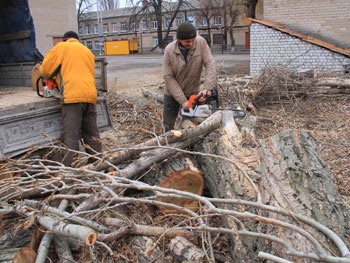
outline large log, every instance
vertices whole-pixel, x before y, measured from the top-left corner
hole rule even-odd
[[[232,118],[226,118],[226,112],[223,116],[223,123],[219,133],[213,132],[208,135],[197,150],[208,155],[201,155],[200,166],[212,196],[227,199],[237,198],[282,207],[292,212],[298,213],[316,221],[333,230],[342,240],[346,240],[349,247],[349,218],[341,198],[337,191],[333,177],[320,157],[316,142],[310,133],[303,131],[286,131],[264,141],[259,141],[259,147],[255,147],[256,144],[245,144],[237,127]],[[291,257],[277,242],[272,245],[264,239],[256,240],[240,236],[230,235],[233,262],[250,262],[255,259],[258,251],[267,251],[281,258],[295,260],[299,262],[309,262],[308,260],[302,261],[296,257]],[[255,231],[282,238],[301,254],[315,250],[315,244],[297,231],[287,230],[283,227],[275,227],[280,223],[274,224],[259,219],[255,222],[241,222],[251,231]],[[234,211],[248,211],[259,214],[267,218],[274,218],[286,222],[295,223],[294,219],[285,217],[272,212],[259,212],[260,210],[241,205],[225,205],[220,207]],[[321,233],[321,243],[337,243],[334,253],[341,257],[349,257],[347,248],[336,238],[332,238],[333,234],[325,236]],[[229,217],[223,217],[225,227],[238,231],[240,227]],[[311,230],[302,224],[309,232],[320,235],[319,230]],[[212,154],[220,156],[220,158],[212,158]],[[331,251],[332,244],[328,247]]]
[[[118,164],[128,159],[134,158],[148,149],[160,146],[168,146],[172,143],[174,143],[173,147],[184,148],[190,145],[212,131],[220,127],[221,113],[217,112],[193,129],[177,130],[173,130],[159,136],[143,143],[139,144],[132,148],[116,152],[111,154],[101,161],[90,164],[85,167],[86,169],[98,171],[105,170],[112,164]],[[172,149],[165,149],[165,153],[157,149],[154,151],[149,151],[143,155],[148,155],[148,157],[140,157],[140,160],[150,160],[151,163],[162,158],[173,154],[177,152]],[[138,164],[139,160],[128,166],[120,176],[130,178],[135,174],[148,167],[143,167]],[[148,165],[148,161],[142,165]]]
[[[208,135],[201,144],[197,145],[196,150],[207,154],[200,157],[200,166],[205,178],[207,186],[212,196],[219,198],[230,199],[237,198],[245,200],[256,201],[260,201],[259,192],[255,183],[261,178],[260,169],[260,157],[257,149],[249,146],[243,147],[243,138],[234,120],[232,111],[224,111],[222,117],[222,124],[218,133],[214,132]],[[237,262],[250,262],[254,249],[255,244],[250,239],[246,239],[230,234],[229,238],[232,249],[231,257]],[[233,232],[237,232],[239,228],[232,217],[222,217],[225,228],[233,229]],[[218,206],[224,209],[244,211],[249,209],[243,206],[239,207],[231,205],[225,204]],[[256,227],[254,222],[250,227],[253,231]]]
[[[350,246],[350,219],[340,195],[339,196],[333,176],[320,156],[317,142],[310,132],[303,130],[291,130],[284,131],[266,140],[259,142],[261,151],[262,160],[263,176],[259,185],[262,195],[263,203],[269,204],[286,209],[292,212],[298,213],[312,218],[332,230]],[[281,229],[267,226],[261,226],[260,231],[278,236],[283,236],[291,243],[293,247],[305,252],[312,250],[312,245],[297,233],[290,231],[285,231],[281,232]],[[321,242],[328,246],[335,254],[344,256],[342,252],[335,250],[334,241],[327,237],[321,235]],[[271,244],[270,253],[286,258],[286,255],[279,245]],[[277,214],[264,212],[263,215],[268,217],[275,218]],[[280,220],[284,220],[287,222],[293,222],[289,219],[278,216]],[[304,227],[316,235],[315,230]],[[260,248],[267,245],[259,243]]]

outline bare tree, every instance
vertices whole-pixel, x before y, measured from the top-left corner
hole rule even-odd
[[[200,2],[200,15],[202,19],[206,20],[206,23],[208,32],[208,36],[206,39],[208,43],[209,46],[211,46],[211,32],[210,21],[213,16],[214,16],[213,7],[213,1],[209,0],[204,0]]]
[[[139,0],[135,2],[132,0],[129,1],[134,7],[133,16],[131,19],[131,23],[141,19],[136,19],[136,17],[142,17],[147,16],[155,19],[157,24],[157,33],[159,52],[162,54],[165,46],[165,41],[169,34],[171,26],[181,8],[187,1],[183,0],[176,1],[177,5],[173,9],[174,5],[170,2],[166,2],[162,0]],[[166,30],[165,36],[163,38],[163,14],[167,13],[170,17],[170,21],[168,26]],[[141,6],[141,8],[137,7]]]
[[[244,9],[242,8],[242,4],[240,0],[230,1],[224,0],[227,1],[226,10],[227,10],[226,13],[228,17],[226,28],[229,34],[231,42],[231,48],[235,46],[235,41],[233,31],[234,26],[238,19],[238,17],[244,13]]]
[[[176,18],[178,14],[181,10],[182,7],[186,5],[187,6],[189,6],[187,2],[188,1],[183,0],[179,0],[176,6],[172,8],[170,9],[172,10],[165,10],[165,11],[168,15],[169,22],[166,29],[165,35],[163,39],[165,44],[169,44],[167,43],[166,43],[172,26],[174,21]]]
[[[81,21],[84,20],[84,16],[86,13],[91,11],[96,4],[96,1],[92,0],[76,0],[77,16],[77,25],[79,26]]]
[[[117,1],[112,0],[98,0],[96,1],[100,1],[100,5],[102,10],[110,10],[115,9],[115,2]],[[119,1],[116,2],[118,2],[119,5]]]

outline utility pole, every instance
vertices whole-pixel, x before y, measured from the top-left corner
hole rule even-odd
[[[103,49],[103,42],[104,44],[103,35],[103,20],[101,7],[100,0],[96,0],[97,8],[97,21],[99,33],[99,55],[102,56],[104,54]]]

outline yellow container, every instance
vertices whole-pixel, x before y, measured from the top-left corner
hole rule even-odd
[[[134,54],[135,50],[137,53],[138,48],[138,44],[137,40],[120,40],[116,41],[110,41],[104,42],[104,51],[105,55],[115,55],[130,54],[132,51]]]
[[[130,54],[129,41],[127,40],[123,40],[119,41],[114,41],[104,42],[104,49],[105,55],[117,55],[126,54]]]
[[[130,51],[134,53],[137,52],[138,52],[138,41],[136,40],[129,40]]]

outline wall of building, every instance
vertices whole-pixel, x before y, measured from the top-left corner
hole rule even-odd
[[[342,48],[350,48],[350,1],[346,0],[264,0],[263,18],[283,25],[293,30],[310,35],[338,46]]]
[[[350,58],[313,44],[303,41],[298,38],[269,27],[253,22],[250,27],[250,36],[251,40],[250,47],[250,74],[254,76],[259,75],[264,67],[269,66],[278,66],[287,67],[292,70],[299,71],[314,69],[321,71],[337,71],[344,72],[346,66],[350,65]]]
[[[54,43],[54,38],[61,37],[67,30],[72,30],[77,32],[78,28],[77,26],[76,9],[75,0],[29,0],[29,4],[34,23],[34,25],[36,32],[36,43],[37,47],[44,56],[46,52],[53,47]]]

